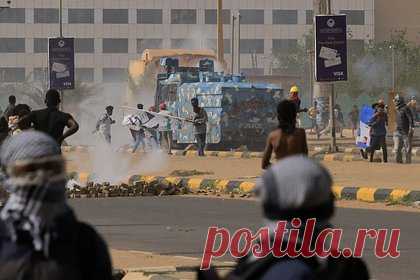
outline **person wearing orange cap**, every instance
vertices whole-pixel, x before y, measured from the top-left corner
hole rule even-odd
[[[168,154],[171,155],[172,153],[171,148],[172,150],[172,131],[171,122],[170,118],[167,118],[166,125],[162,126],[159,126],[160,141],[160,145],[161,147],[166,146]],[[162,115],[171,116],[171,114],[167,109],[167,107],[165,103],[161,103],[159,106],[159,113]],[[165,141],[165,146],[164,144]]]

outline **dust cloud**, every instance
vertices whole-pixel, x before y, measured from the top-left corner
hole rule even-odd
[[[153,99],[153,95],[148,93],[138,93],[127,98],[127,89],[126,85],[120,84],[102,84],[95,94],[79,103],[80,104],[66,104],[65,108],[71,108],[77,106],[78,115],[74,115],[80,126],[79,132],[73,136],[69,138],[68,145],[76,145],[88,146],[89,157],[91,162],[91,175],[92,181],[100,183],[106,182],[115,183],[119,182],[127,178],[127,176],[149,172],[155,172],[165,168],[168,158],[166,154],[159,150],[154,150],[147,153],[142,153],[134,161],[132,156],[127,154],[130,150],[132,143],[132,138],[128,128],[121,124],[125,115],[135,112],[121,109],[122,106],[136,107],[136,103],[143,103],[146,107],[152,105]],[[112,141],[111,145],[105,142],[100,133],[94,133],[97,121],[105,112],[105,107],[111,104],[114,108],[112,118],[117,122],[111,126],[111,133]]]

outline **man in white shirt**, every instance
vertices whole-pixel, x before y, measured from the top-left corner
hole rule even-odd
[[[111,125],[115,123],[115,119],[114,121],[111,117],[113,113],[113,106],[110,105],[106,107],[106,113],[101,116],[96,125],[96,129],[95,132],[99,131],[100,133],[104,138],[106,142],[111,143]]]
[[[171,155],[172,143],[173,140],[172,135],[172,129],[171,120],[170,118],[166,118],[166,122],[162,125],[159,126],[160,140],[160,146],[163,147],[165,142],[165,145],[167,149],[168,154]],[[159,107],[160,109],[159,114],[166,116],[171,116],[171,114],[167,109],[167,107],[165,103],[161,103]]]
[[[144,138],[145,138],[144,128],[142,125],[142,123],[139,115],[143,112],[139,114],[135,114],[126,116],[123,121],[122,125],[128,127],[130,132],[133,139],[132,153],[135,153],[141,143],[143,151],[145,152],[145,142]],[[137,108],[141,110],[143,109],[143,104],[139,104],[138,103]]]

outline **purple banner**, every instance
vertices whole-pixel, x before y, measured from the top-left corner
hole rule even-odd
[[[347,30],[346,15],[320,15],[315,17],[315,42],[316,48],[315,71],[316,81],[320,82],[324,82],[347,81]]]
[[[75,83],[74,41],[74,38],[49,38],[48,50],[49,64],[49,74],[50,88],[53,88],[61,90],[68,89],[74,89]]]

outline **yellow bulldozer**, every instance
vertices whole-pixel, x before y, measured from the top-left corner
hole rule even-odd
[[[161,65],[161,59],[166,58],[176,58],[179,62],[179,66],[188,67],[196,67],[201,59],[209,59],[214,61],[218,60],[216,54],[213,50],[204,50],[174,49],[147,49],[142,52],[141,58],[130,61],[129,66],[129,71],[128,95],[126,99],[127,103],[135,104],[140,97],[144,103],[148,103],[148,97],[153,98],[156,85],[156,77],[158,73],[164,72],[164,68]],[[224,65],[215,65],[221,72],[225,68]]]

